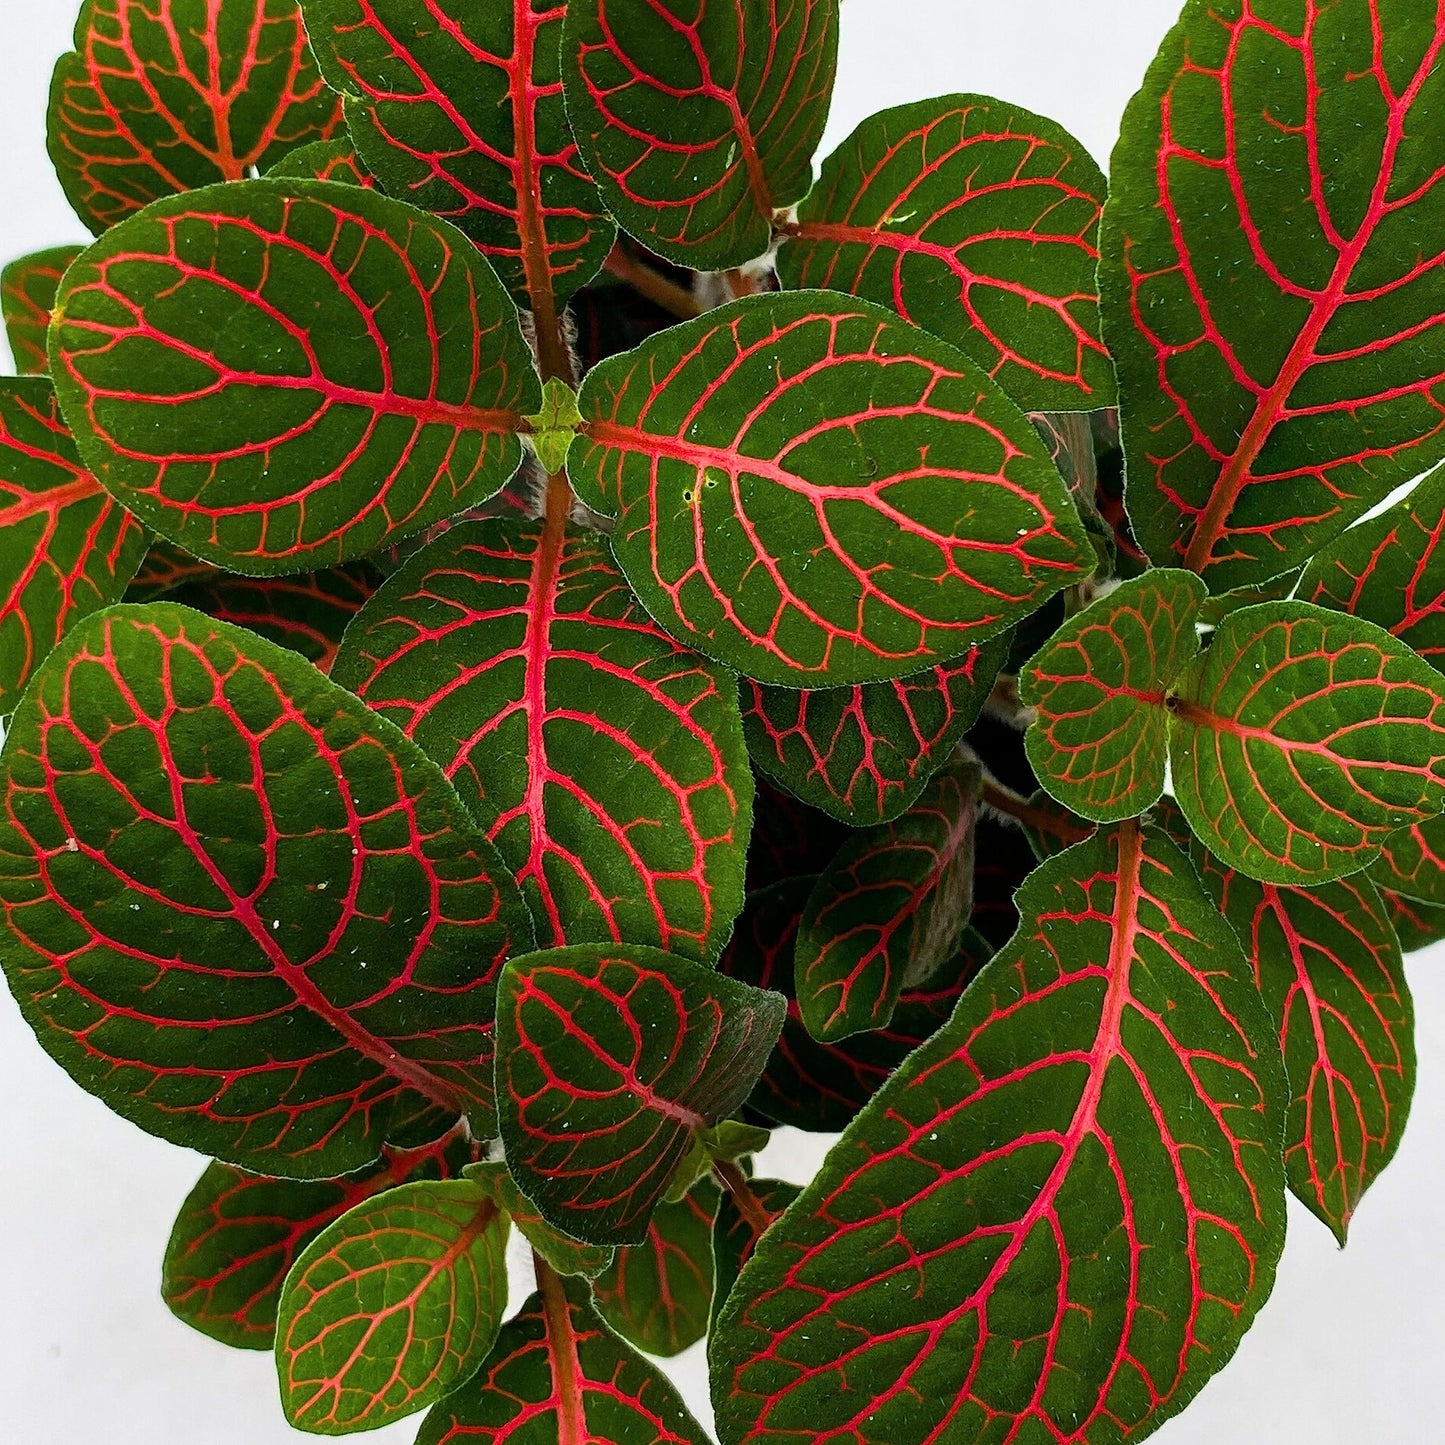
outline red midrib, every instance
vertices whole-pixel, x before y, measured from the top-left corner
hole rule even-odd
[[[557,1410],[557,1445],[591,1445],[592,1437],[587,1426],[580,1361],[568,1303],[561,1280],[545,1263],[534,1255],[534,1265],[543,1308],[547,1349],[553,1376],[553,1396]]]
[[[11,527],[39,514],[56,514],[68,507],[101,494],[102,489],[94,479],[86,475],[61,486],[37,493],[23,493],[17,501],[0,509],[0,527]]]

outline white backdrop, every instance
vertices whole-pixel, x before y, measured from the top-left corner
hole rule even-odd
[[[281,1421],[268,1356],[225,1351],[172,1319],[158,1297],[159,1263],[173,1215],[202,1165],[197,1158],[138,1132],[81,1092],[41,1053],[8,998],[0,996],[0,1252],[4,1300],[0,1310],[0,1440],[50,1445],[98,1436],[112,1445],[280,1445],[300,1438]],[[1400,1156],[1361,1207],[1346,1252],[1304,1210],[1292,1207],[1290,1240],[1276,1293],[1230,1368],[1157,1437],[1166,1445],[1378,1445],[1419,1445],[1439,1438],[1437,1373],[1445,1353],[1445,1254],[1437,1221],[1445,1181],[1445,956],[1442,946],[1408,961],[1419,1020],[1419,1092]],[[995,94],[1056,117],[1106,162],[1119,116],[1179,5],[1172,0],[845,0],[839,81],[824,155],[871,111],[959,89]],[[45,96],[54,59],[66,47],[78,0],[0,0],[0,258],[83,237],[53,178],[44,150]],[[762,1171],[802,1179],[818,1156],[817,1141],[789,1134],[771,1147]],[[694,1349],[673,1370],[699,1417],[709,1420],[701,1355]],[[410,1422],[367,1438],[398,1445],[415,1433]]]

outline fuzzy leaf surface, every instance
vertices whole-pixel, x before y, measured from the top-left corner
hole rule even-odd
[[[1126,114],[1113,162],[1101,244],[1105,334],[1118,366],[1123,440],[1129,460],[1129,510],[1136,536],[1155,563],[1197,570],[1214,593],[1268,578],[1302,564],[1357,517],[1445,454],[1445,242],[1445,173],[1439,168],[1433,117],[1445,99],[1445,26],[1435,4],[1361,0],[1344,7],[1317,0],[1189,0]]]
[[[760,0],[742,7],[715,0],[569,0],[562,52],[568,111],[585,163],[622,226],[659,254],[679,264],[709,270],[740,266],[769,250],[775,212],[802,198],[812,182],[812,158],[826,122],[836,67],[838,0]]]
[[[307,1246],[286,1280],[276,1334],[276,1357],[283,1407],[291,1425],[312,1433],[339,1435],[389,1424],[431,1404],[471,1376],[489,1353],[505,1314],[507,1219],[480,1184],[463,1179],[406,1183],[353,1207]]]
[[[913,1445],[940,1437],[1099,1440],[1144,1434],[1177,1410],[1226,1362],[1271,1286],[1285,1226],[1280,1144],[1283,1077],[1274,1030],[1237,943],[1182,854],[1163,835],[1130,822],[1046,861],[1020,892],[1021,931],[967,992],[949,1023],[890,1080],[830,1153],[819,1175],[745,1265],[713,1338],[714,1398],[723,1442],[828,1440]]]
[[[49,657],[13,718],[0,767],[0,958],[21,1009],[42,1044],[80,1085],[149,1132],[262,1173],[329,1178],[371,1163],[386,1143],[419,1145],[467,1113],[483,1137],[493,1124],[491,1021],[497,971],[506,955],[529,947],[532,925],[509,873],[435,766],[395,729],[290,651],[181,607],[160,603],[111,609],[85,620]]]
[[[1075,139],[1052,121],[986,96],[952,95],[883,110],[862,123],[823,164],[818,183],[799,208],[777,262],[784,285],[840,290],[890,306],[900,315],[965,351],[1020,405],[1043,410],[1089,410],[1114,401],[1114,370],[1100,339],[1097,286],[1098,226],[1106,189],[1099,167]]]
[[[1209,648],[1175,682],[1170,758],[1174,793],[1195,834],[1226,864],[1264,882],[1310,884],[1353,873],[1373,862],[1393,831],[1439,814],[1445,805],[1445,686],[1439,674],[1387,633],[1370,623],[1303,603],[1277,602],[1242,609],[1223,620]]]
[[[218,566],[259,576],[311,570],[363,555],[483,500],[501,488],[521,464],[520,417],[538,406],[541,388],[514,308],[491,269],[458,231],[399,202],[352,185],[261,178],[164,199],[112,229],[68,271],[50,341],[58,392],[82,454],[104,485],[164,537]]]
[[[698,1131],[730,1115],[748,1095],[779,1035],[786,1009],[784,998],[731,980],[697,964],[647,948],[589,945],[544,951],[510,962],[503,971],[497,1002],[498,1083],[502,1137],[511,1173],[549,1221],[576,1238],[605,1245],[642,1243],[650,1216]]]
[[[1092,552],[1061,480],[1037,434],[1013,404],[961,353],[871,303],[814,291],[744,298],[667,331],[590,371],[581,388],[582,432],[567,458],[572,485],[593,510],[618,518],[611,541],[622,572],[653,616],[687,644],[762,682],[840,686],[907,676],[955,659],[1033,610],[1091,566]]]
[[[598,536],[578,532],[556,535],[542,523],[495,519],[457,526],[409,560],[383,587],[350,629],[335,679],[398,725],[442,766],[515,872],[547,944],[639,941],[697,959],[716,956],[740,907],[752,790],[733,678],[668,637],[636,604]]]
[[[75,30],[75,50],[60,58],[51,83],[47,146],[66,195],[82,220],[97,235],[155,199],[218,182],[239,180],[263,171],[293,147],[332,136],[342,128],[341,99],[324,84],[312,55],[297,0],[85,0]]]
[[[48,370],[46,338],[50,317],[62,275],[84,248],[72,245],[53,248],[19,258],[0,269],[0,311],[17,372],[22,375],[40,375]]]
[[[1041,782],[1055,799],[1086,819],[1107,823],[1138,815],[1157,802],[1165,787],[1170,717],[1166,704],[1170,685],[1198,650],[1195,626],[1206,591],[1197,576],[1177,569],[1153,569],[1125,583],[1064,623],[1020,675],[1020,702],[1038,712],[1025,737],[1028,758]]]

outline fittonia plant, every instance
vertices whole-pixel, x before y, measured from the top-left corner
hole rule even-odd
[[[1413,1083],[1412,1012],[1400,952],[1445,931],[1445,487],[1436,477],[1378,508],[1445,458],[1445,2],[1189,0],[1127,114],[1109,180],[1061,127],[1000,100],[952,94],[875,115],[814,170],[835,67],[837,0],[88,0],[52,90],[50,154],[94,244],[19,259],[4,272],[5,315],[20,376],[0,383],[5,599],[0,615],[0,903],[8,984],[43,1045],[76,1081],[151,1133],[214,1156],[175,1225],[164,1297],[193,1326],[238,1347],[275,1349],[287,1418],[321,1434],[367,1429],[430,1406],[421,1441],[701,1442],[705,1437],[655,1363],[706,1334],[723,1445],[1116,1442],[1148,1435],[1227,1362],[1272,1287],[1290,1189],[1338,1236],[1400,1140]],[[752,1176],[751,1158],[777,1123],[842,1133],[805,1189]],[[510,1312],[502,1259],[513,1228],[536,1251],[536,1294]]]

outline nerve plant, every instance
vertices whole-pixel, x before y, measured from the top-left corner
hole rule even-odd
[[[700,1442],[706,1438],[654,1362],[707,1335],[719,1436],[745,1442],[1119,1441],[1149,1434],[1228,1360],[1273,1285],[1289,1189],[1338,1236],[1399,1143],[1413,1084],[1412,1013],[1400,953],[1445,932],[1445,475],[1426,476],[1445,455],[1445,0],[1189,0],[1128,111],[1109,180],[1061,127],[998,99],[954,94],[874,115],[812,174],[834,74],[838,0],[88,0],[54,82],[48,141],[61,182],[95,243],[20,259],[4,272],[5,317],[21,376],[0,387],[5,599],[0,624],[2,963],[26,1020],[73,1079],[150,1132],[213,1157],[175,1224],[163,1292],[182,1319],[233,1346],[275,1349],[287,1418],[321,1434],[369,1429],[430,1405],[421,1440]],[[776,1124],[842,1133],[807,1188],[755,1177],[751,1160]],[[535,1250],[536,1293],[509,1318],[503,1248],[513,1227]]]

